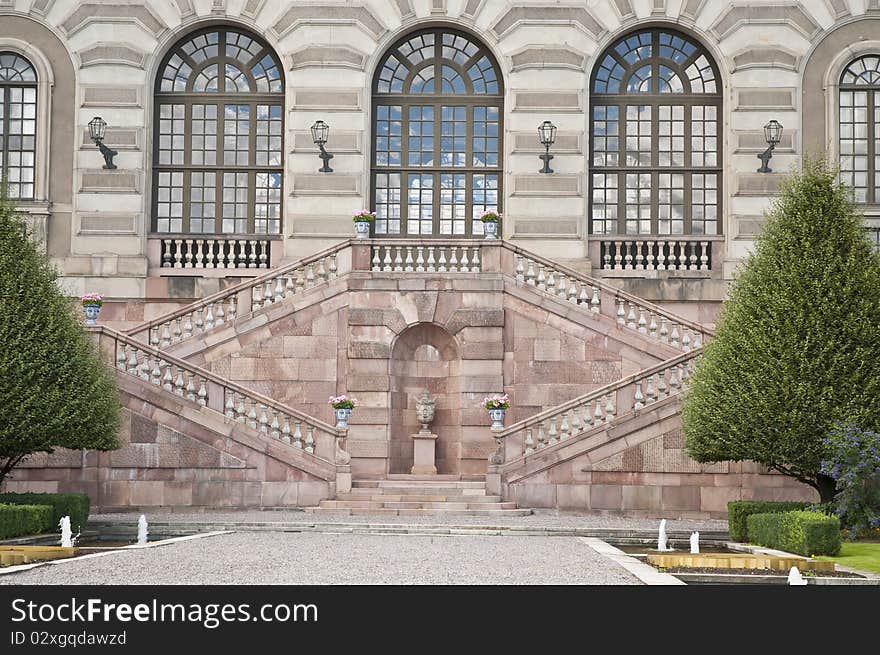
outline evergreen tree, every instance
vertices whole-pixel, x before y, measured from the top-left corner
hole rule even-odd
[[[836,173],[824,161],[807,159],[801,172],[790,177],[768,215],[768,221],[751,254],[730,287],[729,297],[719,316],[716,336],[707,344],[683,402],[683,428],[688,454],[699,462],[753,460],[816,488],[823,503],[833,500],[835,481],[821,472],[821,460],[828,455],[823,440],[838,421],[850,422],[865,430],[880,431],[880,255],[874,252],[862,226],[862,218],[850,201],[850,191],[836,183]]]
[[[29,236],[23,218],[17,215],[8,199],[0,197],[0,482],[27,455],[59,448],[111,450],[118,447],[116,435],[119,422],[119,401],[114,382],[98,356],[94,345],[82,327],[74,306],[57,285],[57,275],[49,261]]]

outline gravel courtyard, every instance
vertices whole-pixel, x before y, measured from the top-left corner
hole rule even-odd
[[[322,533],[243,532],[199,538],[158,547],[132,549],[103,556],[38,567],[21,573],[0,575],[0,584],[410,584],[602,584],[623,585],[640,584],[639,580],[614,562],[573,537],[359,535]]]

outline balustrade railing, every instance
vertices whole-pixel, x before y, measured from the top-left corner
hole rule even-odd
[[[376,272],[481,272],[481,241],[460,241],[446,242],[442,241],[418,242],[403,240],[383,240],[381,241],[374,240],[371,255],[371,271]]]
[[[640,410],[666,398],[679,394],[686,386],[695,363],[702,351],[694,351],[676,357],[622,379],[512,425],[493,435],[500,446],[498,454],[500,461],[492,462],[498,464],[515,460],[567,440],[596,428],[609,424],[617,417],[635,410]]]
[[[712,251],[713,240],[683,237],[679,238],[646,237],[641,238],[625,237],[610,237],[601,239],[601,269],[607,271],[677,271],[711,271],[713,266]]]
[[[345,241],[312,256],[269,271],[259,276],[231,287],[141,325],[128,332],[155,347],[163,348],[208,332],[234,320],[239,315],[248,314],[271,305],[336,277],[350,269],[350,258],[342,257],[343,251],[350,247],[350,243]]]
[[[271,263],[270,248],[271,240],[246,236],[212,237],[187,237],[160,237],[160,249],[161,269],[268,269]]]
[[[272,438],[296,447],[327,461],[333,461],[336,439],[346,435],[343,431],[294,409],[219,376],[106,327],[100,327],[101,334],[112,339],[115,365],[118,370],[142,379],[199,405],[224,414],[227,419],[244,424]]]
[[[687,352],[700,347],[713,332],[704,326],[679,316],[605,282],[528,252],[504,241],[504,248],[512,253],[512,271],[508,271],[519,281],[594,313],[601,313],[615,318],[619,325]]]

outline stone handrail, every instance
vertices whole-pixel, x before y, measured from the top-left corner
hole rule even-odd
[[[519,281],[595,313],[601,313],[616,318],[618,324],[688,352],[699,347],[710,337],[714,335],[714,331],[703,325],[687,319],[603,281],[547,259],[504,241],[503,248],[513,256],[502,258],[504,272],[513,276]]]
[[[350,248],[351,240],[346,240],[313,255],[271,270],[140,325],[125,332],[157,348],[163,348],[211,330],[233,320],[238,314],[247,314],[322,283],[350,270],[350,261],[344,262],[341,253]]]
[[[703,352],[699,349],[678,356],[637,372],[572,400],[529,417],[493,434],[499,447],[497,452],[490,457],[490,464],[499,465],[510,462],[571,438],[596,427],[612,422],[616,416],[634,410],[639,410],[661,400],[678,394],[684,389],[697,359]]]
[[[118,370],[140,378],[177,395],[225,415],[228,420],[243,423],[273,438],[292,445],[323,460],[338,463],[339,439],[345,438],[346,432],[297,410],[160,350],[146,345],[127,335],[103,326],[89,327],[89,331],[100,334],[102,351],[105,357],[112,357],[113,365]]]

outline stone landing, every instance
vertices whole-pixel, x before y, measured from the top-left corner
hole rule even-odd
[[[519,509],[515,502],[503,501],[501,496],[488,494],[483,476],[433,475],[406,475],[398,474],[379,480],[357,480],[353,482],[351,491],[347,493],[338,493],[335,500],[324,500],[316,507],[305,508],[306,512],[318,514],[346,515],[421,516],[425,515],[466,516],[525,516],[532,513],[530,509]]]

